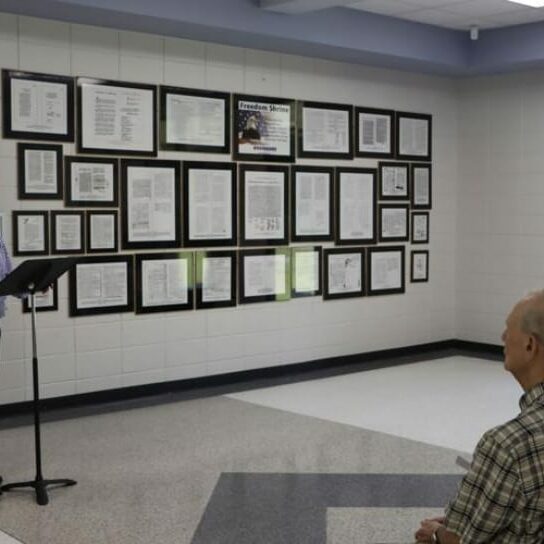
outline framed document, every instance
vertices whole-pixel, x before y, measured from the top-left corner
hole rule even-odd
[[[239,298],[240,304],[249,303],[288,300],[290,296],[290,250],[286,248],[271,248],[267,249],[240,250],[239,255],[239,287],[240,291]]]
[[[110,253],[118,251],[118,214],[117,210],[95,210],[86,212],[86,247],[87,253]]]
[[[374,295],[404,293],[405,289],[405,250],[404,246],[390,246],[388,247],[376,247],[368,248],[368,272],[369,284],[368,295]]]
[[[395,112],[392,110],[357,107],[355,109],[356,122],[355,133],[355,156],[359,157],[378,158],[393,158],[395,150],[394,144],[395,140],[394,135],[394,120]]]
[[[345,105],[304,101],[297,101],[298,151],[297,156],[303,158],[315,158],[353,159],[353,106]]]
[[[292,166],[291,171],[291,241],[296,242],[321,241],[333,241],[333,190],[334,168],[320,167]]]
[[[107,158],[83,157],[70,156],[65,158],[65,206],[72,206],[99,207],[119,206],[118,171],[118,160]]]
[[[13,229],[13,252],[14,256],[40,256],[49,254],[49,215],[48,211],[12,211]]]
[[[35,293],[34,300],[36,312],[57,311],[58,309],[58,289],[57,280],[55,280],[51,286],[44,292],[39,292]],[[23,313],[29,313],[32,311],[30,298],[28,296],[22,299],[22,307]]]
[[[314,246],[312,247],[297,247],[291,248],[291,277],[292,281],[291,290],[291,298],[322,295],[322,250],[321,246]]]
[[[124,159],[121,162],[122,200],[121,212],[122,216],[122,249],[159,248],[174,248],[180,246],[181,236],[180,165],[179,161]]]
[[[62,163],[63,149],[62,145],[18,143],[17,147],[18,157],[18,199],[62,199]]]
[[[409,237],[408,226],[408,220],[409,208],[408,204],[380,204],[379,209],[379,241],[382,242],[408,241]]]
[[[233,246],[237,244],[236,163],[210,162],[197,162],[183,161],[183,191],[184,245],[188,247]]]
[[[237,255],[235,251],[219,250],[221,251],[202,251],[196,252],[196,308],[201,309],[236,306],[236,298],[237,264]]]
[[[431,209],[432,205],[432,168],[431,164],[425,164],[411,163],[411,205],[412,209]]]
[[[287,188],[288,166],[266,166],[241,164],[240,169],[240,209],[241,223],[240,227],[241,245],[283,245],[288,243],[287,230],[287,220],[288,192]]]
[[[365,295],[365,248],[348,248],[324,249],[324,289],[323,298],[328,299],[357,297]]]
[[[183,88],[160,86],[160,148],[164,150],[215,153],[230,153],[230,93],[214,92]]]
[[[133,257],[129,255],[103,256],[82,257],[78,262],[69,272],[69,298],[70,316],[80,316],[134,311],[134,306],[133,298],[134,294],[133,281]]]
[[[52,254],[77,254],[84,253],[84,211],[62,211],[51,211],[51,232]]]
[[[411,251],[411,267],[410,280],[412,283],[425,282],[429,282],[429,251],[425,250],[421,251]]]
[[[149,313],[169,311],[191,310],[194,306],[193,252],[156,253],[136,255],[136,313]]]
[[[72,77],[43,74],[3,69],[2,74],[3,120],[3,134],[5,138],[59,141],[73,142],[74,138],[74,81]]]
[[[233,134],[233,158],[237,160],[260,161],[293,162],[295,158],[295,100],[286,99],[244,95],[233,95],[234,111]]]
[[[157,156],[156,122],[156,86],[86,78],[77,78],[78,98],[78,152],[84,153]]]
[[[379,200],[409,200],[409,163],[380,162],[378,166],[380,184],[379,185]]]
[[[396,155],[397,159],[420,161],[431,161],[432,155],[432,116],[427,114],[423,114],[404,112],[396,112],[396,126],[397,138]]]
[[[429,212],[412,212],[411,217],[411,243],[418,244],[424,244],[429,243]]]
[[[336,244],[360,244],[375,243],[377,238],[376,233],[376,170],[359,168],[337,168],[336,173],[336,217],[335,240]]]

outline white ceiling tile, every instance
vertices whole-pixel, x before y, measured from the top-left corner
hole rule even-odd
[[[363,0],[361,1],[349,6],[349,7],[360,10],[369,12],[395,16],[400,16],[405,13],[419,9],[419,7],[411,3],[400,0]]]
[[[514,13],[492,14],[486,17],[485,20],[494,23],[499,24],[502,26],[507,26],[528,23],[542,21],[544,20],[544,10],[536,10],[522,10]]]
[[[406,14],[404,18],[414,21],[461,30],[468,29],[471,25],[478,24],[479,21],[448,12],[443,9],[424,9],[408,14]]]
[[[460,4],[452,4],[443,6],[444,10],[464,16],[468,16],[485,17],[491,14],[496,14],[508,12],[513,12],[525,9],[524,8],[510,2],[503,0],[479,0]]]

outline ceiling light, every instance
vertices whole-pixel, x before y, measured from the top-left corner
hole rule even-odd
[[[514,3],[515,3],[524,5],[537,8],[542,7],[544,7],[544,0],[507,0]]]

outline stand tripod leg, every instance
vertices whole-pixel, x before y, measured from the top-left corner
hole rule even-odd
[[[0,488],[1,491],[9,491],[21,488],[30,487],[34,489],[36,493],[36,500],[39,505],[44,505],[48,504],[49,500],[47,492],[47,486],[62,487],[75,485],[78,482],[68,479],[59,479],[49,480],[37,479],[32,481],[14,483],[5,485]]]

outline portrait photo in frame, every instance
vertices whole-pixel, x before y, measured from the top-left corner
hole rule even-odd
[[[63,146],[53,144],[19,143],[17,145],[18,167],[18,199],[23,200],[42,200],[63,199],[63,170],[62,166],[63,156]]]

